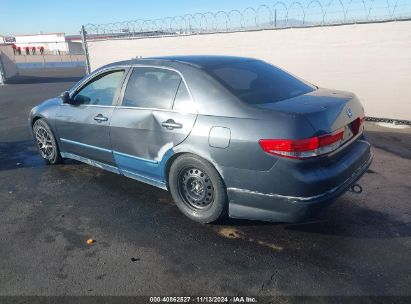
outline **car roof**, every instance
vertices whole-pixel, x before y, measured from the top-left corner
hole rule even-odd
[[[187,55],[185,56],[165,56],[157,57],[137,58],[129,60],[116,62],[110,64],[104,67],[122,65],[133,65],[146,64],[162,66],[166,66],[178,64],[190,65],[201,69],[205,69],[214,67],[233,63],[253,61],[258,60],[252,58],[231,56],[213,55]]]
[[[167,61],[175,61],[192,65],[203,68],[207,68],[220,65],[231,64],[229,63],[245,62],[255,60],[251,58],[231,56],[213,55],[188,55],[186,56],[168,56],[160,57],[146,58],[149,59],[155,59]]]

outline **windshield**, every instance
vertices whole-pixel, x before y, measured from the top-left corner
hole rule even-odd
[[[274,66],[264,62],[255,60],[256,61],[239,62],[206,69],[206,72],[209,74],[233,94],[243,101],[249,104],[259,104],[276,102],[308,93],[314,91],[316,87],[301,80]]]

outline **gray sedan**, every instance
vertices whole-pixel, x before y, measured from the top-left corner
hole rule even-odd
[[[39,152],[47,164],[56,164],[70,158],[168,190],[181,211],[193,220],[204,223],[210,223],[224,216],[269,221],[293,222],[302,220],[316,210],[328,204],[353,186],[368,168],[372,160],[370,145],[363,137],[364,110],[354,93],[318,88],[270,64],[256,59],[218,56],[177,56],[131,60],[115,63],[102,67],[80,81],[71,90],[32,109],[29,120]]]

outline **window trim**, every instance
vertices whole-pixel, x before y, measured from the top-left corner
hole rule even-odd
[[[185,86],[187,92],[190,93],[189,92],[183,81],[180,81],[179,86],[178,86],[174,97],[172,103],[171,109],[174,110],[175,103],[178,93],[182,84]],[[189,98],[192,103],[193,101],[191,97],[189,93],[189,97]],[[176,110],[175,110],[175,111],[180,112]],[[197,110],[198,112],[198,107]]]
[[[92,74],[87,77],[80,83],[71,88],[69,92],[70,98],[74,98],[79,92],[83,88],[94,81],[94,79],[106,73],[120,71],[124,71],[122,78],[114,96],[111,105],[100,105],[80,104],[75,107],[104,107],[106,108],[115,107],[117,103],[120,96],[120,93],[125,81],[129,74],[130,66],[112,66],[107,68],[102,69]],[[70,104],[66,104],[62,103],[63,106],[73,106]]]
[[[74,91],[72,97],[70,98],[75,98],[82,90],[96,81],[103,78],[107,75],[109,75],[118,72],[123,72],[123,76],[122,74],[118,87],[116,89],[115,93],[111,102],[111,105],[91,105],[91,106],[104,107],[104,106],[109,107],[115,106],[114,105],[117,100],[125,78],[125,75],[127,75],[127,70],[122,68],[116,69],[118,68],[114,68],[112,69],[108,69],[99,73],[98,73],[88,81],[79,87]],[[91,104],[79,104],[85,106],[90,106],[90,105]]]
[[[130,70],[130,66],[111,66],[106,68],[105,68],[92,73],[83,79],[83,81],[79,82],[72,87],[69,91],[70,95],[70,97],[76,92],[80,90],[83,86],[87,85],[93,79],[102,73],[109,72],[107,71],[114,70],[126,70],[126,74],[129,68]]]
[[[116,104],[115,105],[116,107],[124,109],[133,109],[148,110],[163,111],[170,112],[181,113],[181,111],[173,110],[174,102],[178,91],[178,87],[172,100],[170,109],[164,109],[148,107],[139,107],[123,106],[124,96],[129,80],[134,70],[140,68],[151,68],[170,71],[175,72],[179,75],[187,90],[188,91],[190,100],[196,105],[196,113],[192,114],[198,114],[198,109],[197,104],[192,96],[191,90],[190,90],[184,77],[181,72],[173,68],[163,66],[145,65],[134,65],[130,67],[128,75],[124,81],[123,86]]]

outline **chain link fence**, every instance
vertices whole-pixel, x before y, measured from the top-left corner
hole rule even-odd
[[[261,5],[257,7],[248,7],[244,9],[235,9],[228,11],[205,12],[148,20],[139,19],[114,23],[100,24],[88,24],[84,26],[86,39],[91,40],[169,36],[244,31],[267,29],[332,25],[402,20],[411,18],[411,0],[310,0],[290,1],[284,0],[269,4]]]

